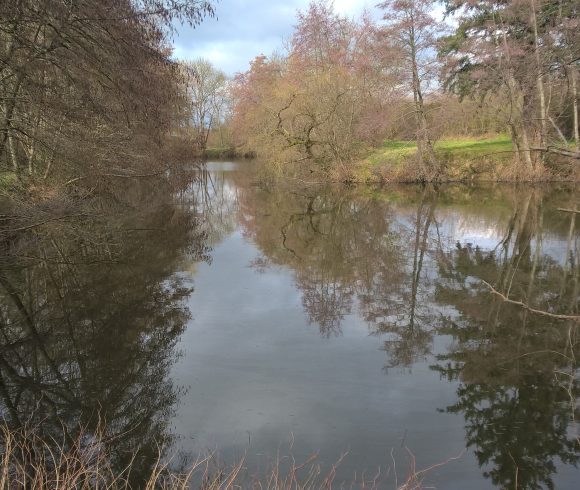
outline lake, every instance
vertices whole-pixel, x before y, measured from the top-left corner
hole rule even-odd
[[[3,417],[13,426],[35,421],[51,436],[73,431],[81,423],[89,433],[106,424],[110,448],[120,467],[137,454],[135,476],[150,470],[161,444],[174,465],[185,465],[198,454],[214,450],[224,466],[246,458],[242,475],[247,481],[274,465],[299,464],[314,455],[323,475],[335,467],[335,483],[378,480],[381,488],[397,488],[415,468],[427,488],[457,489],[518,488],[576,488],[580,479],[580,372],[579,217],[580,193],[565,185],[466,185],[366,187],[326,186],[304,182],[259,183],[250,162],[208,162],[192,184],[185,185],[170,199],[161,191],[123,215],[110,202],[131,198],[120,194],[101,202],[99,224],[53,222],[21,243],[14,239],[0,264],[1,331],[0,394]]]

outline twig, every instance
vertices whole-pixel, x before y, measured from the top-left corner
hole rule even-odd
[[[552,313],[542,310],[535,309],[524,303],[520,301],[516,301],[509,298],[495,289],[495,288],[488,283],[482,279],[482,283],[486,285],[490,290],[494,294],[502,298],[504,302],[505,302],[519,306],[533,313],[561,320],[569,320],[574,321],[580,323],[580,316],[574,315],[570,315],[556,314]]]
[[[580,214],[580,210],[564,208],[557,208],[558,211],[573,213]]]
[[[509,153],[513,154],[520,153],[527,151],[533,151],[537,152],[558,154],[559,155],[574,159],[580,159],[580,152],[574,151],[552,146],[546,147],[530,147],[526,149],[516,150],[504,150],[487,153],[478,155],[480,157],[484,157],[496,155]]]

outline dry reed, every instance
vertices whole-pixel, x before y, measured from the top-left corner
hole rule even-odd
[[[336,488],[366,489],[393,488],[400,490],[420,490],[423,486],[423,478],[428,471],[460,456],[422,470],[416,470],[414,455],[409,451],[409,470],[403,483],[397,481],[396,466],[393,458],[393,471],[379,472],[369,479],[364,474],[348,483],[336,483],[337,469],[346,453],[324,474],[317,460],[318,455],[314,454],[301,463],[297,463],[292,456],[277,457],[267,470],[255,475],[250,474],[243,457],[234,465],[227,467],[220,466],[215,453],[210,453],[189,464],[186,471],[178,471],[172,468],[170,459],[164,458],[160,449],[156,461],[146,476],[137,480],[131,478],[134,459],[124,468],[115,468],[107,449],[107,443],[101,431],[94,433],[82,432],[71,444],[41,437],[37,431],[25,428],[10,431],[6,425],[0,425],[0,489],[56,489],[61,490],[84,489],[119,489],[142,488],[146,490],[196,488],[202,490],[228,490],[248,488],[254,490],[318,490]]]

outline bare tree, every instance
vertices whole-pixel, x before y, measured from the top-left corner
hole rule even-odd
[[[385,24],[382,32],[392,52],[398,52],[402,78],[409,86],[413,95],[418,162],[424,179],[436,179],[440,169],[434,153],[432,139],[427,120],[427,116],[424,99],[426,85],[432,80],[436,74],[434,70],[435,62],[434,52],[440,25],[435,19],[432,14],[434,2],[430,0],[387,0],[377,5],[384,11],[383,17]]]
[[[0,169],[13,171],[22,180],[54,179],[62,183],[87,174],[128,173],[145,164],[173,123],[175,100],[178,90],[175,63],[168,57],[167,34],[178,21],[196,24],[206,15],[214,12],[206,0],[109,0],[68,2],[63,0],[5,0],[0,3]]]
[[[211,129],[220,123],[227,101],[227,77],[222,71],[216,68],[206,59],[201,58],[183,63],[183,69],[186,74],[187,93],[191,106],[190,123],[193,128],[196,142],[200,149],[205,149]]]

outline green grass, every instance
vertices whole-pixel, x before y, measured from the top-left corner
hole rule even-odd
[[[370,163],[375,165],[385,163],[389,163],[396,164],[402,162],[407,157],[414,154],[416,151],[416,144],[412,142],[397,140],[386,140],[382,146],[374,150],[368,159]]]
[[[17,182],[18,181],[16,173],[12,172],[13,171],[10,171],[6,172],[0,172],[0,188],[10,188],[14,186]]]
[[[465,159],[466,160],[476,160],[484,157],[495,160],[503,160],[511,158],[512,143],[509,137],[504,135],[494,136],[495,137],[485,138],[464,137],[460,138],[448,138],[437,141],[434,146],[436,155],[441,158],[447,158],[455,160]],[[415,141],[388,140],[384,142],[380,147],[374,150],[368,158],[369,163],[376,165],[385,163],[389,163],[397,165],[404,162],[406,158],[416,153],[417,149]]]
[[[435,144],[435,151],[448,153],[456,157],[498,157],[503,158],[511,156],[512,146],[511,139],[507,136],[502,135],[486,139],[466,138],[441,140]]]

